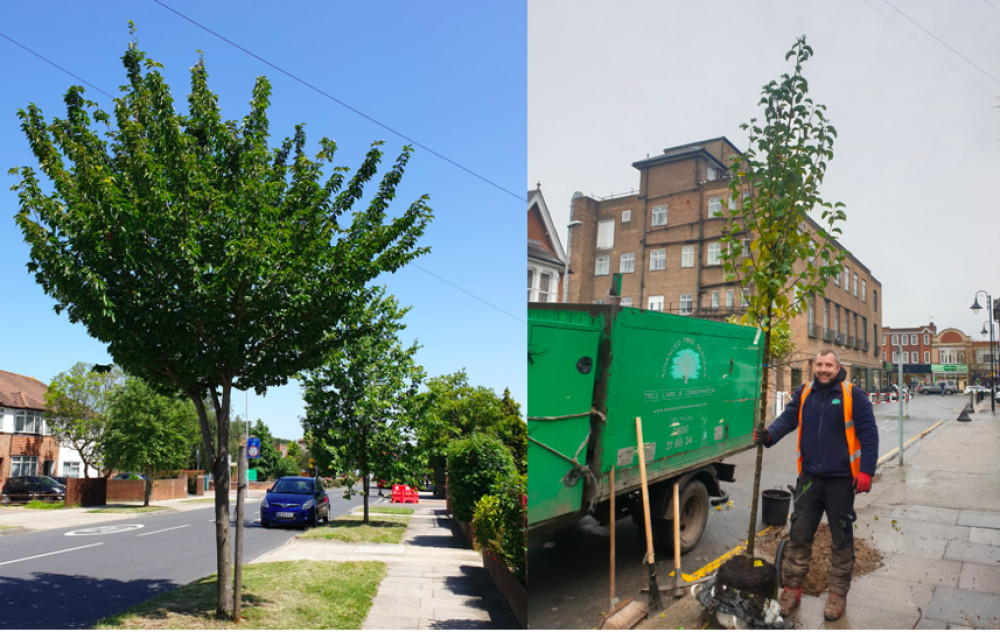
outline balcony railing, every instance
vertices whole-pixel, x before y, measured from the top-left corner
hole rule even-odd
[[[819,325],[813,323],[809,323],[808,328],[808,336],[812,338],[820,338],[822,329]]]
[[[824,341],[830,342],[834,341],[836,333],[834,330],[824,329],[823,338]]]

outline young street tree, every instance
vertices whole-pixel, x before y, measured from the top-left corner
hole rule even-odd
[[[423,369],[413,361],[419,345],[404,347],[399,339],[399,332],[405,328],[401,320],[409,308],[400,308],[395,298],[379,291],[371,301],[353,314],[352,333],[340,348],[331,353],[324,365],[302,377],[306,413],[302,423],[307,434],[313,437],[312,453],[325,453],[327,460],[346,470],[359,470],[362,478],[363,522],[369,523],[369,473],[384,477],[398,472],[399,457],[408,454],[407,443],[413,436],[410,408],[423,375]]]
[[[191,402],[157,393],[150,385],[138,378],[131,378],[113,395],[105,431],[100,441],[106,464],[109,469],[142,472],[145,476],[144,505],[148,506],[155,473],[180,468],[186,463],[191,445],[199,442],[199,433],[197,415]]]
[[[831,204],[820,197],[819,191],[828,163],[833,157],[833,144],[836,132],[826,119],[824,106],[807,97],[808,85],[802,73],[802,65],[814,54],[803,35],[785,57],[795,59],[794,72],[764,86],[759,104],[764,106],[765,121],[759,125],[756,118],[740,127],[749,133],[748,149],[744,156],[734,156],[731,165],[730,195],[737,205],[730,213],[729,222],[722,236],[724,269],[747,290],[749,304],[744,323],[760,327],[764,334],[763,358],[771,358],[772,331],[781,323],[806,310],[806,301],[822,293],[830,277],[841,272],[844,254],[832,242],[842,231],[836,224],[846,218],[842,203]],[[747,555],[753,557],[757,501],[763,447],[758,445],[754,488],[748,540]],[[764,427],[770,368],[766,361],[763,368],[758,425]],[[819,211],[821,220],[816,231],[809,231],[808,213]]]
[[[59,442],[72,446],[81,456],[84,478],[89,478],[89,471],[92,467],[100,472],[105,470],[99,442],[105,430],[108,410],[115,391],[121,387],[124,381],[124,375],[115,365],[105,372],[95,372],[90,364],[78,362],[67,372],[60,373],[53,378],[46,391],[46,421],[53,435]]]
[[[29,271],[72,321],[83,323],[90,335],[108,344],[109,352],[121,369],[167,392],[180,391],[194,403],[200,422],[203,446],[214,474],[218,585],[217,614],[232,617],[234,606],[229,518],[229,424],[233,388],[260,393],[322,363],[339,344],[343,316],[372,293],[366,284],[382,273],[393,272],[428,250],[416,245],[432,216],[424,195],[395,217],[386,214],[412,151],[407,146],[383,177],[366,208],[352,210],[379,169],[382,142],[375,142],[353,177],[346,167],[328,167],[337,146],[323,137],[314,158],[308,157],[303,125],[275,149],[268,147],[270,82],[261,76],[253,88],[248,114],[241,121],[223,120],[202,59],[192,67],[187,114],[178,113],[158,65],[132,43],[122,58],[128,80],[110,115],[85,98],[82,86],[71,86],[66,95],[67,117],[48,122],[34,103],[18,113],[25,135],[53,190],[50,194],[32,167],[20,167],[18,223],[30,248]],[[210,402],[217,420],[215,437],[211,435],[206,402]]]

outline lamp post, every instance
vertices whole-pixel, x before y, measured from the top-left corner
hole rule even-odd
[[[990,357],[990,391],[991,413],[995,415],[996,387],[996,376],[994,355],[994,337],[993,332],[994,310],[994,306],[992,298],[984,289],[976,292],[971,310],[977,314],[981,308],[977,298],[981,294],[985,294],[987,299],[987,305],[989,312]]]

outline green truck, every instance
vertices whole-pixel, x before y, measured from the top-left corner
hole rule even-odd
[[[530,303],[528,311],[528,533],[530,540],[565,527],[590,514],[605,524],[609,518],[609,498],[616,496],[616,519],[629,514],[642,525],[641,487],[637,451],[636,417],[641,418],[656,548],[673,546],[673,482],[680,483],[681,548],[684,553],[694,548],[706,527],[712,497],[725,498],[719,482],[734,480],[734,466],[722,463],[724,458],[752,447],[753,422],[759,399],[763,337],[756,328],[612,305]],[[609,482],[612,467],[615,471],[614,490]]]

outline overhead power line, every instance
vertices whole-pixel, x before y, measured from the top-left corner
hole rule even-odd
[[[0,36],[12,43],[49,64],[74,78],[78,81],[113,99],[112,95],[82,78],[56,63],[10,37],[0,31]]]
[[[989,77],[1000,85],[1000,80],[942,39],[912,18],[907,14],[887,0],[882,0],[890,7],[919,28],[985,75]]]
[[[478,173],[398,131],[305,80],[267,60],[164,3],[160,0],[152,0],[157,4],[217,38],[279,72],[328,99],[395,135],[475,177],[508,194],[525,203],[526,197],[519,195]]]

